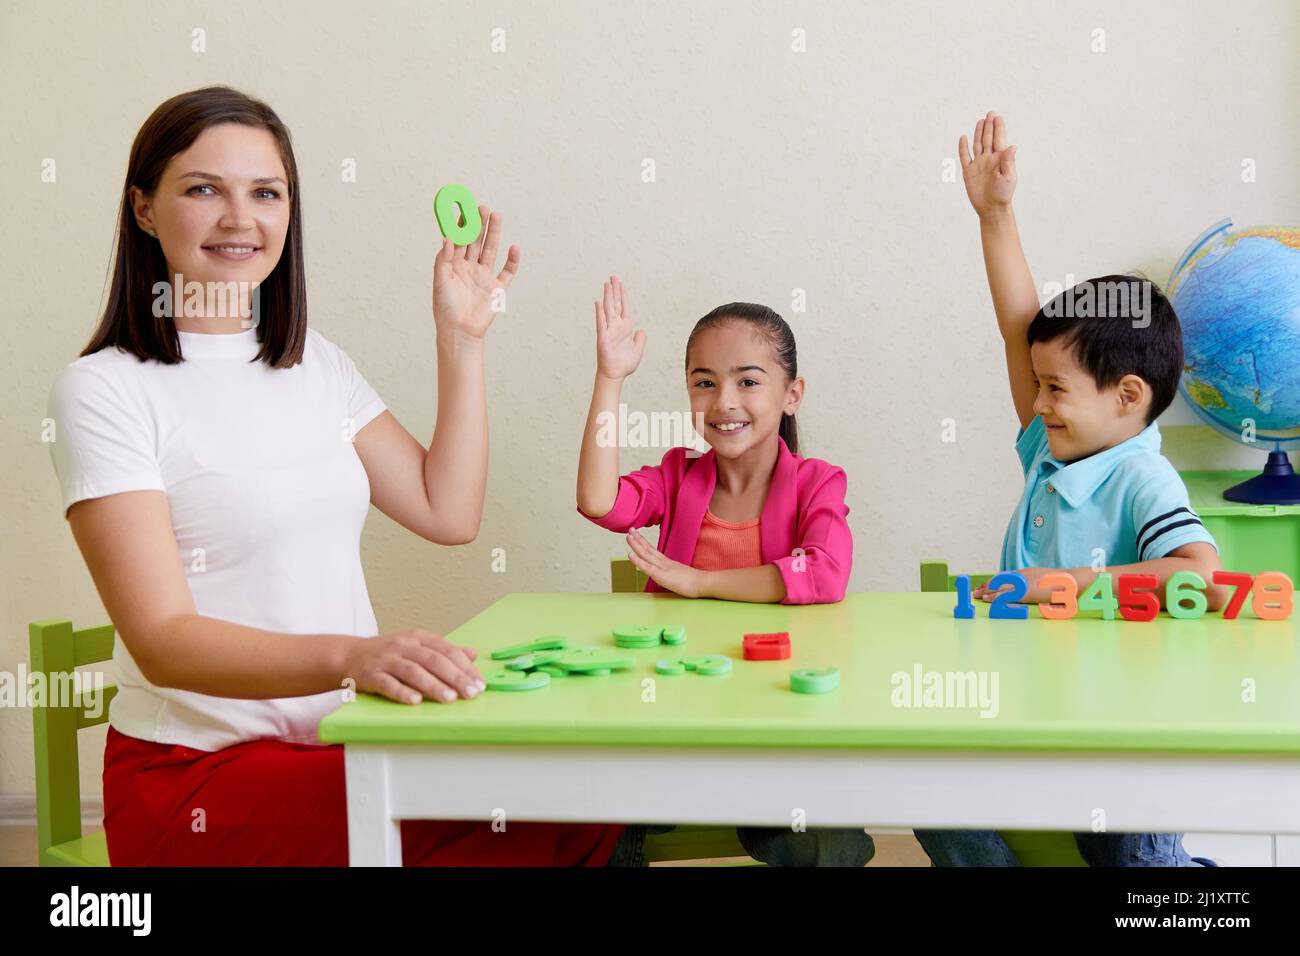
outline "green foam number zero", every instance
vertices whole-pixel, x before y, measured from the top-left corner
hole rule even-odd
[[[475,199],[468,188],[459,184],[449,184],[442,187],[435,196],[434,205],[435,217],[444,236],[451,239],[455,246],[465,246],[474,242],[479,236],[482,230],[482,221]]]

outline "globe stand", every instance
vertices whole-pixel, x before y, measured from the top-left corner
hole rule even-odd
[[[1296,474],[1286,453],[1279,450],[1269,452],[1269,458],[1261,474],[1224,491],[1222,497],[1231,501],[1252,504],[1268,504],[1289,505],[1300,504],[1300,475]]]

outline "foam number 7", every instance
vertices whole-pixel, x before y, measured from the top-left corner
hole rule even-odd
[[[1257,618],[1264,620],[1284,620],[1292,614],[1294,584],[1284,572],[1263,572],[1255,579],[1252,589],[1252,608]]]
[[[989,619],[1026,619],[1028,615],[1028,606],[1014,604],[1027,593],[1028,585],[1026,577],[1018,572],[1008,571],[996,575],[988,581],[987,588],[991,591],[996,591],[1008,584],[1012,585],[1011,589],[997,594],[990,607]]]
[[[1213,583],[1217,585],[1230,585],[1235,586],[1235,590],[1223,611],[1223,618],[1230,620],[1237,618],[1248,594],[1252,591],[1253,579],[1251,574],[1216,570],[1212,576]]]
[[[1160,608],[1159,599],[1150,591],[1159,585],[1158,576],[1151,574],[1120,574],[1118,578],[1119,594],[1119,610],[1122,617],[1130,621],[1151,621],[1157,616]],[[1148,589],[1137,592],[1137,588]]]
[[[1098,574],[1096,578],[1079,597],[1078,606],[1080,610],[1101,610],[1103,620],[1114,620],[1116,610],[1119,603],[1113,595],[1112,576],[1108,571]]]
[[[1067,620],[1074,617],[1078,610],[1078,584],[1073,576],[1064,572],[1052,572],[1038,579],[1038,586],[1049,591],[1051,600],[1039,603],[1040,614],[1044,619],[1055,620]]]

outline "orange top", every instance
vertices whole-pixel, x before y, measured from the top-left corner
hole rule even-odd
[[[761,551],[760,518],[742,522],[731,522],[718,518],[710,510],[706,510],[691,563],[692,567],[703,570],[726,570],[759,566],[763,564]]]

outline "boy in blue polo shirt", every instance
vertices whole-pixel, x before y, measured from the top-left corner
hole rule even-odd
[[[1184,364],[1181,330],[1171,304],[1148,280],[1116,275],[1085,281],[1039,308],[1037,292],[1022,249],[1010,203],[1016,182],[1014,146],[1008,148],[1003,118],[990,112],[975,128],[972,156],[963,135],[958,148],[968,195],[979,216],[986,271],[1003,340],[1012,398],[1022,428],[1015,444],[1027,481],[1004,538],[999,569],[1020,571],[1029,582],[1025,604],[1052,600],[1038,582],[1045,573],[1062,570],[1074,577],[1081,593],[1101,572],[1154,574],[1159,582],[1155,592],[1163,607],[1164,582],[1177,571],[1193,570],[1209,582],[1221,565],[1213,539],[1192,509],[1180,476],[1160,452],[1160,433],[1155,420],[1172,402]],[[1179,834],[1075,833],[1080,853],[1091,866],[1188,866],[1209,862],[1188,857]],[[1014,856],[999,835],[990,831],[917,831],[918,840],[938,865],[1017,865]],[[1208,586],[1207,607],[1216,611],[1226,599],[1222,588]],[[972,596],[990,601],[996,593],[979,587]]]

